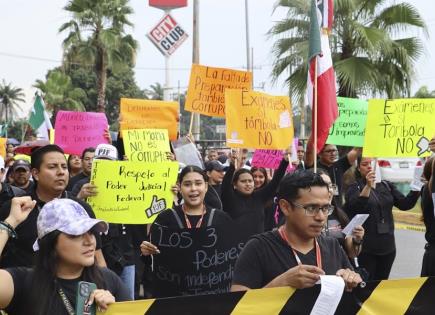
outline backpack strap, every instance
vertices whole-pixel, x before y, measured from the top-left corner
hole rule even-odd
[[[212,224],[212,223],[216,209],[214,207],[212,210],[211,208],[209,219],[208,217],[207,227],[211,226]]]
[[[182,223],[181,219],[176,211],[177,210],[171,209],[170,209],[172,212],[178,224],[180,229],[183,229],[184,227]]]

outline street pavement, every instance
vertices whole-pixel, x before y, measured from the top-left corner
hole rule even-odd
[[[417,277],[421,276],[420,275],[422,258],[424,253],[424,244],[425,246],[424,232],[408,230],[400,230],[396,229],[395,233],[397,253],[390,275],[390,279]]]

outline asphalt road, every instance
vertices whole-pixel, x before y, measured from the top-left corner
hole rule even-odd
[[[420,276],[422,257],[423,257],[425,241],[423,232],[420,232],[408,230],[395,230],[396,242],[396,246],[397,250],[395,262],[394,262],[390,276],[390,279],[418,277]]]

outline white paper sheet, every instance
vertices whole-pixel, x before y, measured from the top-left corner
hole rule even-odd
[[[329,275],[320,276],[321,291],[311,311],[310,315],[333,315],[337,308],[343,294],[345,283],[341,277]]]
[[[352,218],[352,219],[348,224],[342,231],[346,236],[347,236],[351,235],[352,231],[356,226],[361,225],[364,223],[369,216],[369,214],[357,214],[357,215]]]
[[[424,184],[423,183],[421,180],[421,177],[423,173],[423,166],[415,166],[413,180],[410,185],[410,189],[413,191],[420,191]]]

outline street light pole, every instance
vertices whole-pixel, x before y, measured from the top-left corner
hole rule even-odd
[[[192,62],[194,64],[199,64],[199,0],[193,0],[193,39]],[[192,113],[193,117],[192,130],[192,134],[195,140],[200,140],[200,113]]]

